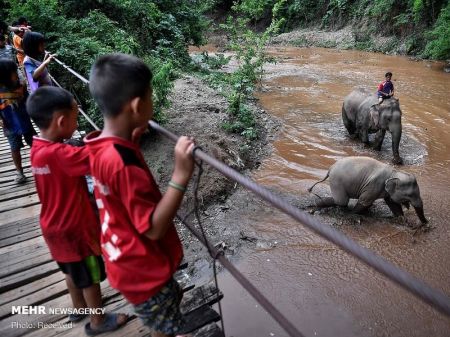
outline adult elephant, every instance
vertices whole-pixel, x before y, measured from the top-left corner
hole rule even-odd
[[[400,165],[402,162],[399,152],[399,147],[402,131],[401,117],[402,113],[399,104],[399,100],[395,98],[385,99],[380,105],[376,95],[360,89],[353,91],[345,97],[342,109],[342,118],[345,126],[351,136],[358,136],[362,142],[369,144],[369,133],[376,133],[375,142],[373,146],[375,150],[380,150],[385,136],[386,131],[391,132],[392,138],[393,162]]]
[[[368,157],[347,157],[337,161],[329,170],[325,178],[311,186],[307,191],[311,192],[314,186],[319,183],[324,181],[329,177],[332,197],[324,198],[316,202],[316,206],[320,207],[339,206],[347,206],[350,199],[359,199],[353,210],[354,213],[360,213],[368,209],[376,199],[384,199],[394,216],[404,216],[402,206],[409,208],[410,204],[414,207],[417,215],[423,224],[427,223],[424,213],[423,205],[418,184],[414,175],[404,172],[396,170],[391,166]]]

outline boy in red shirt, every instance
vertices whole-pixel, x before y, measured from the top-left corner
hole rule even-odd
[[[151,330],[151,335],[155,337],[176,335],[182,324],[182,318],[179,307],[182,294],[179,286],[173,276],[183,256],[181,243],[173,223],[173,219],[181,203],[186,186],[193,172],[194,162],[191,154],[194,147],[193,138],[181,137],[175,147],[175,164],[173,174],[166,193],[162,195],[145,162],[138,146],[135,141],[148,126],[148,120],[152,118],[152,106],[151,71],[142,61],[132,56],[121,54],[113,54],[100,57],[92,67],[90,78],[90,91],[104,116],[104,126],[103,131],[88,135],[85,141],[90,151],[91,173],[95,182],[95,191],[102,224],[101,243],[110,285],[119,290],[134,307],[136,313]]]
[[[392,73],[388,71],[385,75],[385,81],[384,81],[378,85],[377,92],[378,99],[380,104],[382,103],[384,99],[388,99],[394,96],[394,86],[392,82],[391,83]]]
[[[55,87],[41,87],[30,96],[27,102],[27,111],[40,130],[40,137],[34,138],[30,156],[32,168],[41,205],[40,223],[43,235],[52,256],[66,277],[66,282],[74,307],[79,313],[69,315],[69,321],[78,321],[84,318],[86,310],[91,313],[90,320],[85,329],[88,335],[94,335],[102,332],[114,330],[126,323],[127,316],[122,314],[103,314],[100,282],[106,278],[99,244],[100,230],[99,222],[89,201],[87,186],[84,176],[90,172],[88,151],[86,147],[75,147],[63,143],[64,139],[70,138],[77,127],[78,108],[73,96],[65,90]]]

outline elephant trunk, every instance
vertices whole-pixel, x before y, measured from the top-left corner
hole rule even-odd
[[[418,217],[422,223],[423,224],[427,224],[428,222],[429,221],[425,218],[424,211],[423,207],[414,207],[416,213]]]
[[[392,135],[392,148],[395,162],[400,163],[401,161],[401,159],[399,153],[399,148],[402,131],[401,124],[390,130]]]

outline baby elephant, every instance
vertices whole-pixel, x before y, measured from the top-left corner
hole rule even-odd
[[[354,213],[360,213],[370,207],[376,199],[383,198],[395,217],[403,215],[402,205],[409,208],[410,203],[414,208],[417,215],[422,223],[426,225],[427,221],[424,214],[423,204],[420,194],[419,187],[414,175],[400,171],[394,170],[394,168],[369,157],[348,157],[339,160],[330,168],[326,176],[323,180],[317,182],[307,190],[311,192],[314,186],[330,177],[330,185],[332,198],[325,198],[318,202],[317,206],[321,207],[325,207],[337,205],[342,206],[347,206],[350,199],[359,199],[353,210]]]

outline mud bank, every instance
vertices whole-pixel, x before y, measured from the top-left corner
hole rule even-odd
[[[221,126],[227,119],[227,100],[194,76],[186,76],[176,81],[174,90],[170,98],[172,103],[171,107],[166,111],[167,121],[163,126],[176,134],[194,136],[197,144],[206,152],[245,175],[259,166],[262,158],[266,157],[271,151],[271,143],[276,135],[280,125],[275,118],[269,115],[255,104],[250,104],[257,119],[257,127],[258,139],[250,142],[242,136],[226,132]],[[215,219],[216,214],[228,209],[227,202],[229,196],[239,189],[234,183],[204,163],[199,188],[200,207],[203,225],[207,235],[213,244],[225,242],[228,247],[227,252],[229,256],[236,256],[240,247],[239,232],[240,224],[235,222],[231,223],[222,222],[218,223]],[[174,144],[158,134],[152,133],[144,139],[141,147],[145,158],[162,191],[165,191],[173,170],[173,152]],[[184,245],[185,257],[187,261],[195,261],[188,270],[190,275],[195,279],[210,279],[209,269],[211,265],[207,252],[194,236],[190,234],[189,230],[182,225],[177,225]],[[197,176],[197,168],[189,185],[182,208],[182,212],[190,212],[194,206],[194,182]],[[195,224],[195,219],[191,216],[188,220]]]
[[[271,42],[274,45],[278,45],[302,47],[321,47],[341,49],[356,49],[395,55],[407,55],[409,50],[406,37],[402,41],[394,36],[387,36],[375,35],[370,33],[364,32],[359,29],[355,29],[350,25],[338,30],[322,30],[318,28],[312,28],[298,29],[285,33],[279,35],[273,38]]]

